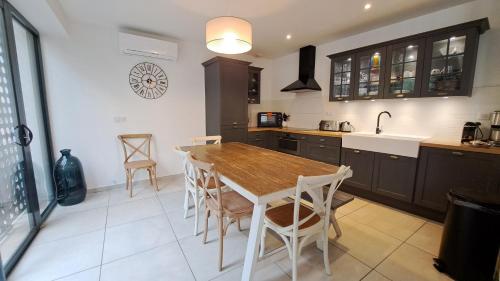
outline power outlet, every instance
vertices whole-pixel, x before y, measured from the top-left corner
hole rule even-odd
[[[126,122],[127,118],[124,116],[117,116],[113,117],[113,119],[114,123],[122,123]]]

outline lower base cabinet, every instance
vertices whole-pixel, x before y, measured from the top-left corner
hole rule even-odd
[[[417,205],[441,212],[445,212],[447,208],[447,194],[451,188],[466,188],[489,191],[500,194],[500,155],[480,153],[423,147],[420,152],[419,166],[414,201]]]
[[[247,141],[247,135],[248,129],[246,125],[234,125],[230,126],[222,126],[220,130],[220,134],[222,137],[222,142],[243,142],[243,143]]]
[[[371,191],[371,185],[372,181],[375,152],[354,149],[346,148],[342,148],[342,154],[341,159],[342,165],[350,166],[353,171],[353,176],[345,181],[345,184],[361,189]]]
[[[379,194],[403,201],[410,202],[413,200],[413,196],[415,181],[417,166],[417,159],[415,158],[379,153],[375,153],[374,162],[374,168],[372,186],[372,191]]]

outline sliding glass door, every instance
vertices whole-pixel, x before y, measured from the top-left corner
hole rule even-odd
[[[7,274],[11,271],[39,230],[40,226],[55,204],[54,187],[52,177],[53,161],[44,91],[43,75],[38,33],[35,28],[5,0],[0,0],[0,160],[0,253],[3,267]]]

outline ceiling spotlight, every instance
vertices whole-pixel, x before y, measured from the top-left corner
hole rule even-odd
[[[374,99],[369,100],[373,102],[376,100]]]
[[[405,101],[406,101],[409,99],[407,98],[402,99]]]
[[[444,96],[443,99],[448,99],[449,97],[448,96]]]
[[[287,40],[290,40],[292,38],[291,34],[287,34],[286,37]]]
[[[368,10],[373,6],[369,3],[368,3],[364,5],[364,9],[367,10]]]
[[[344,103],[348,103],[350,101],[346,100],[345,99]]]

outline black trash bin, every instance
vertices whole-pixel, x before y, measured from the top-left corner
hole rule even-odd
[[[495,271],[499,254],[500,240],[500,194],[497,192],[478,192],[477,190],[465,189],[452,189],[448,194],[449,205],[446,217],[440,246],[439,257],[435,259],[434,265],[437,270],[447,274],[454,279],[460,281],[490,281],[494,280]]]

